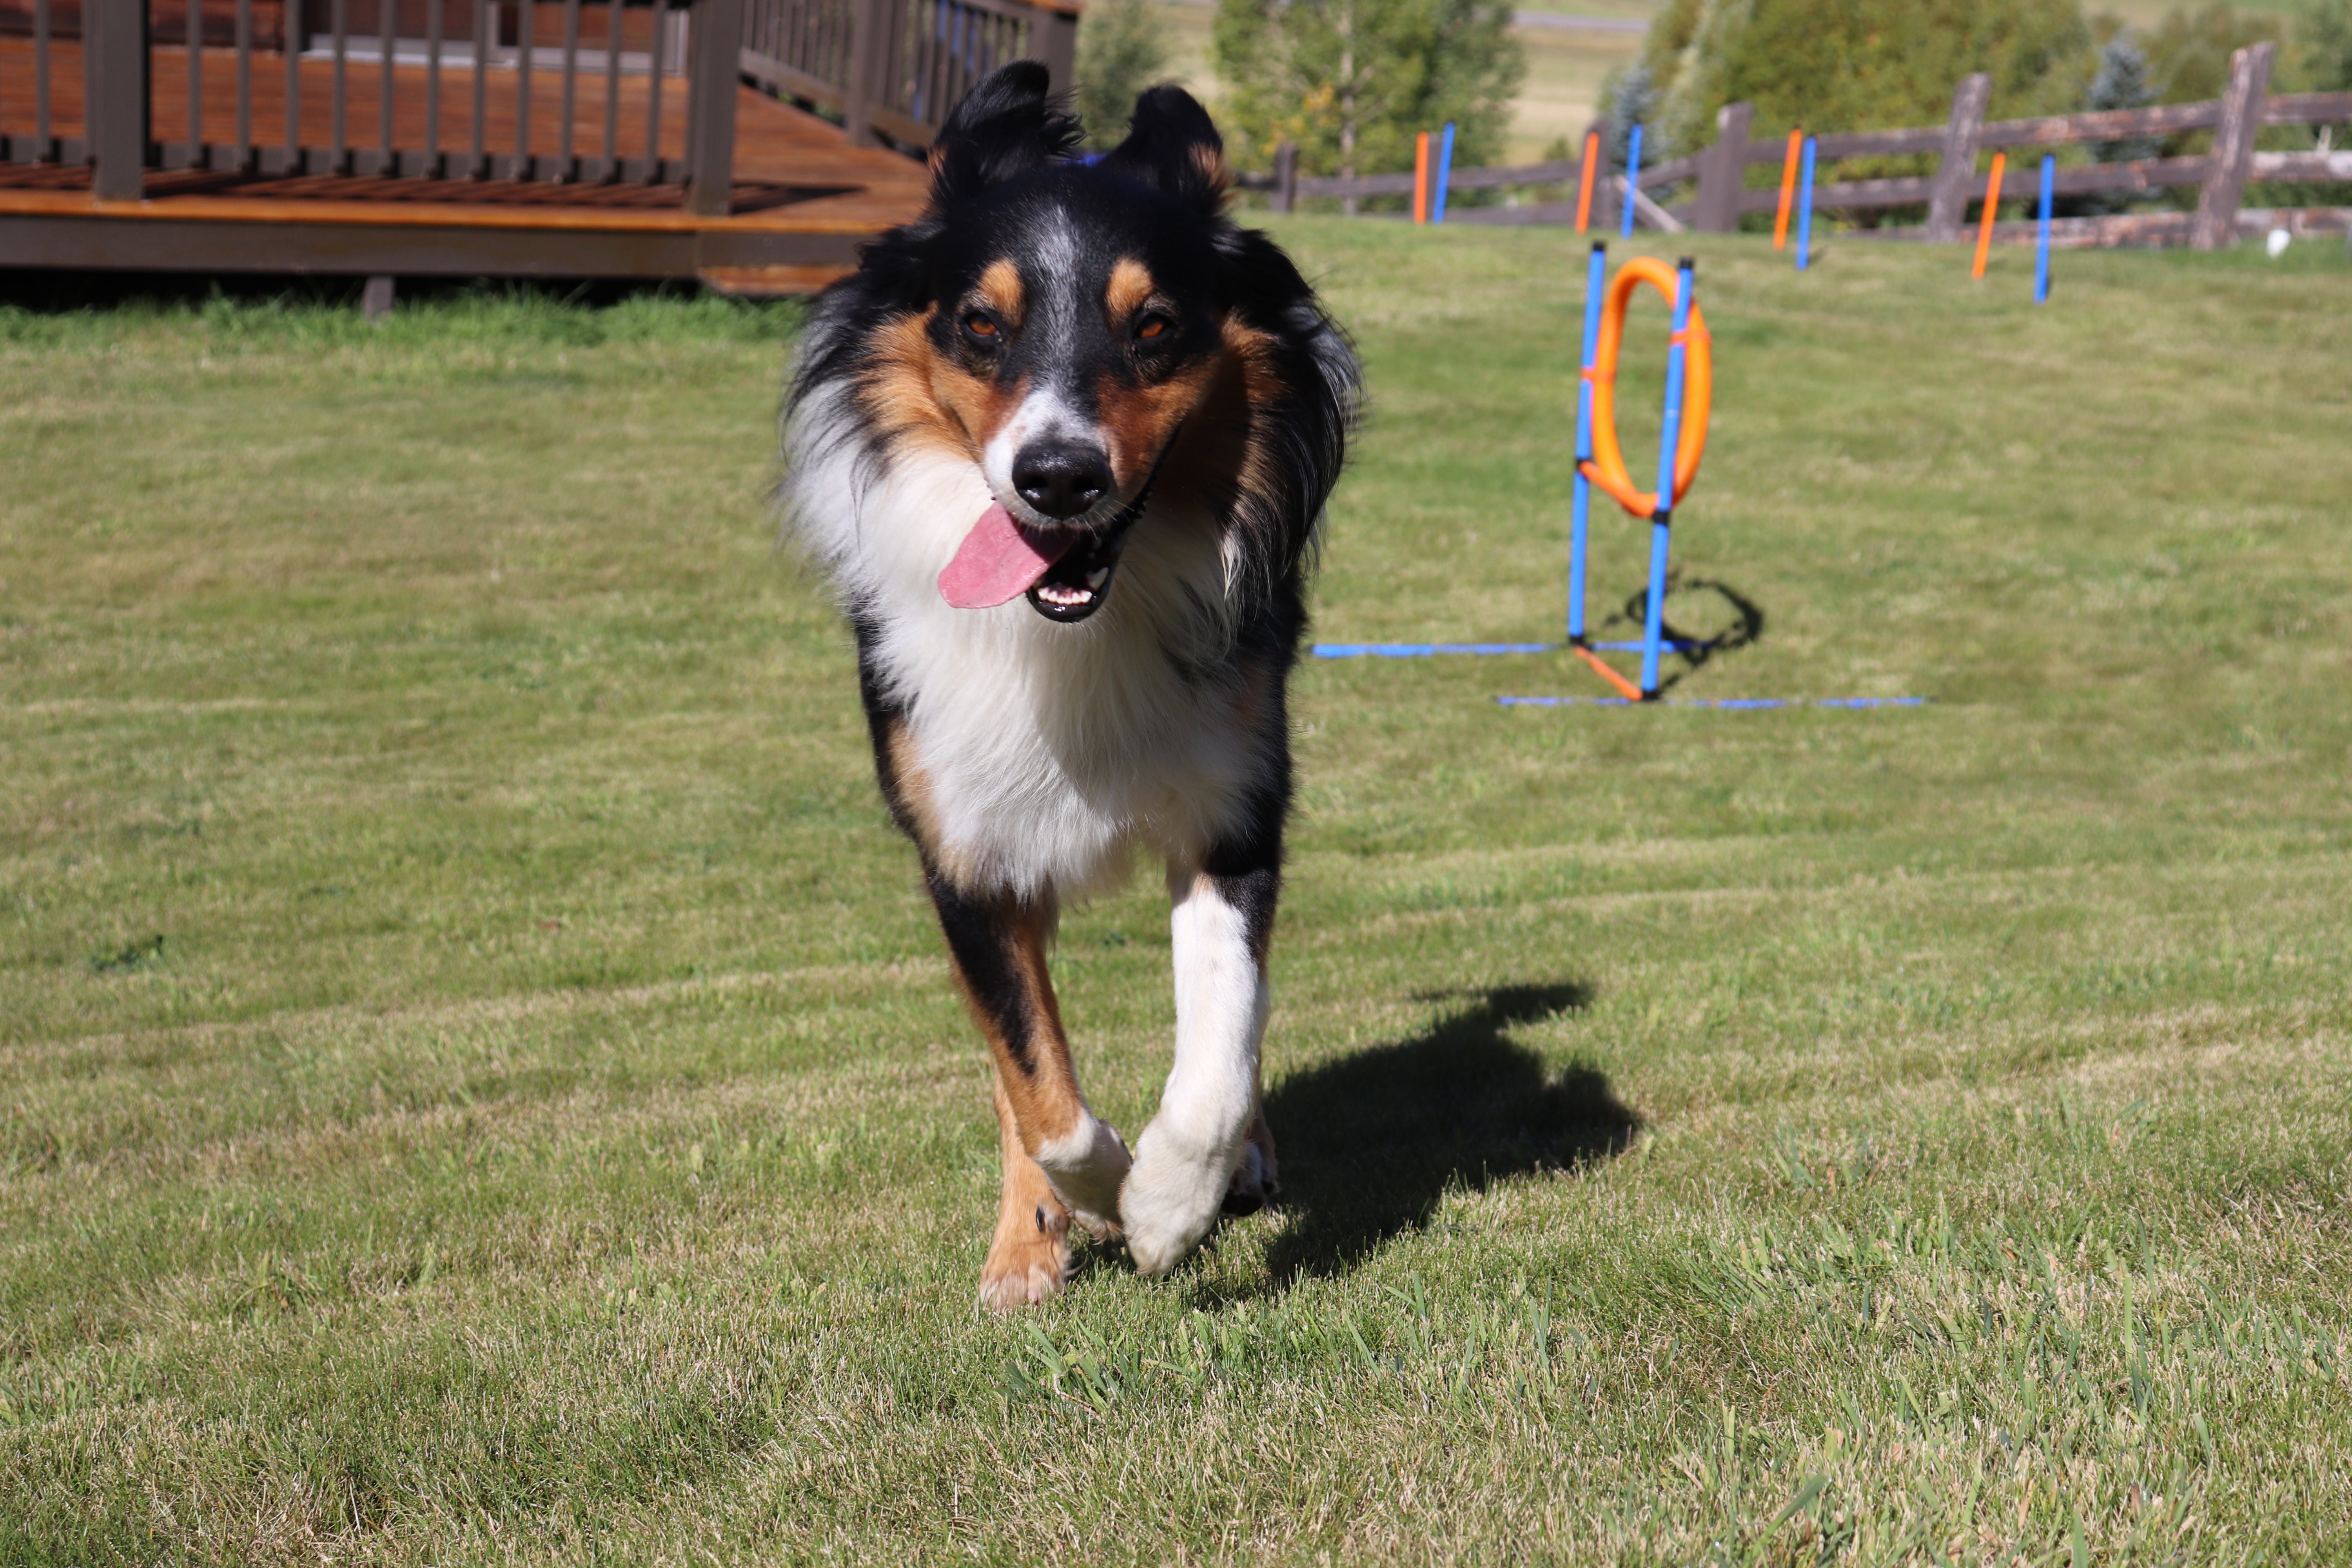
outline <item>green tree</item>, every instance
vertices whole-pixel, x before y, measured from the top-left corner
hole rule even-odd
[[[1670,141],[1686,149],[1713,142],[1715,114],[1725,104],[1744,100],[1755,104],[1759,134],[1796,124],[1820,132],[1938,124],[1948,116],[1953,89],[1963,77],[1982,70],[1993,78],[1992,113],[2003,116],[2069,111],[2078,106],[2098,66],[2093,34],[2077,0],[1675,0],[1650,28],[1643,58],[1664,97],[1659,115]]]
[[[1139,95],[1163,79],[1170,56],[1164,25],[1148,0],[1090,0],[1080,23],[1073,106],[1087,132],[1088,147],[1107,151],[1123,140]]]
[[[1302,171],[1349,174],[1410,168],[1415,132],[1456,123],[1456,166],[1485,164],[1496,157],[1525,65],[1522,48],[1509,32],[1510,0],[1220,0],[1213,37],[1220,75],[1227,85],[1222,117],[1235,161],[1262,167],[1283,140],[1297,144]]]

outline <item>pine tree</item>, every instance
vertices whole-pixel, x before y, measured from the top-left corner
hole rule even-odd
[[[1658,121],[1659,97],[1649,67],[1637,60],[1617,76],[1606,93],[1607,155],[1610,167],[1622,172],[1630,159],[1632,129],[1637,124],[1643,128],[1643,163],[1654,163],[1667,155],[1667,137]]]

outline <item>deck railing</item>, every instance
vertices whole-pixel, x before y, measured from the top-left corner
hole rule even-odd
[[[257,177],[355,176],[587,187],[680,185],[689,210],[723,213],[729,204],[743,0],[0,0],[0,156],[11,164],[51,167],[63,185],[85,177],[100,199],[135,200],[159,187],[185,190]]]
[[[1069,83],[1075,60],[1077,0],[750,0],[741,70],[779,92],[841,115],[854,139],[870,142],[877,133],[910,149],[927,146],[947,112],[978,79],[1003,64],[1026,57],[1045,62],[1057,86]]]

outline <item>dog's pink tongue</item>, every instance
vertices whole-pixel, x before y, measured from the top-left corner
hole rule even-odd
[[[957,608],[992,607],[1006,603],[1029,590],[1076,542],[1075,531],[1042,548],[1021,531],[1003,504],[992,504],[976,521],[937,582],[945,602]]]

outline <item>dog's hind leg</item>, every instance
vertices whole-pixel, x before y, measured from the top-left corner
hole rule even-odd
[[[1115,1131],[1092,1113],[1080,1092],[1046,963],[1046,948],[1056,920],[1052,905],[1003,896],[979,897],[963,893],[935,869],[928,878],[961,988],[991,1049],[997,1074],[995,1096],[1003,1138],[1003,1193],[997,1232],[982,1276],[982,1297],[1001,1307],[1037,1300],[1040,1279],[1057,1290],[1066,1257],[1066,1232],[1073,1222],[1100,1237],[1116,1233],[1119,1186],[1130,1165],[1128,1150]]]
[[[1264,1170],[1253,1172],[1255,1202],[1262,1203],[1271,1173],[1271,1138],[1250,1138],[1258,1112],[1258,1058],[1269,1006],[1266,957],[1279,882],[1278,847],[1269,846],[1255,856],[1209,857],[1207,869],[1171,868],[1171,925],[1177,1016],[1175,1056],[1159,1111],[1137,1141],[1134,1165],[1120,1197],[1120,1212],[1131,1257],[1144,1274],[1160,1274],[1172,1267],[1212,1226],[1245,1159],[1264,1159]]]

